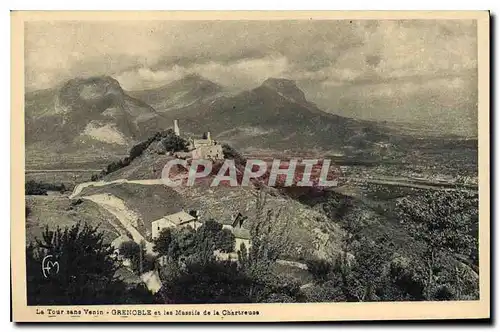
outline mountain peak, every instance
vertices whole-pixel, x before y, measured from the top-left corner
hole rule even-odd
[[[94,77],[80,78],[75,78],[68,81],[62,86],[59,92],[59,98],[64,103],[71,104],[77,101],[85,102],[89,105],[98,104],[104,101],[108,104],[112,100],[119,100],[123,99],[124,93],[122,88],[117,80],[109,76],[92,76]]]
[[[76,86],[93,85],[97,85],[110,86],[121,89],[119,82],[111,76],[101,75],[101,76],[79,77],[68,80],[63,86]]]
[[[213,90],[217,90],[221,88],[218,84],[211,81],[202,76],[197,73],[190,73],[178,80],[169,83],[166,87],[172,88],[173,87],[182,87],[186,88],[187,87],[191,89]]]
[[[128,92],[131,96],[142,100],[159,112],[164,112],[168,110],[178,109],[192,106],[215,98],[223,91],[223,87],[207,79],[196,73],[191,73],[177,80],[168,83],[159,87],[143,90]]]
[[[262,83],[262,87],[265,87],[273,90],[281,96],[299,103],[303,103],[307,102],[305,95],[301,89],[296,85],[295,81],[289,79],[279,78],[268,78]]]
[[[182,79],[187,80],[204,80],[206,79],[199,74],[197,73],[188,73],[190,74],[186,74]]]
[[[179,81],[186,83],[188,82],[192,84],[195,83],[210,84],[215,84],[213,85],[217,84],[209,80],[197,73],[190,73],[181,78]]]
[[[295,81],[290,79],[280,78],[268,77],[263,83],[263,85],[267,85],[276,86],[274,85],[280,86],[285,85],[292,86],[296,86],[296,85]]]

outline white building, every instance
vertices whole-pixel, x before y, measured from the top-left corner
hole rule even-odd
[[[196,216],[194,216],[184,211],[179,212],[165,216],[160,219],[156,220],[152,222],[152,238],[155,239],[159,236],[162,230],[166,228],[174,228],[191,226],[192,228],[197,229],[201,224]]]

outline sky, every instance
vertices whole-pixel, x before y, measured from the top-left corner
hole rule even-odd
[[[305,93],[307,98],[326,111],[351,117],[381,121],[413,122],[460,135],[477,135],[477,34],[475,21],[455,20],[354,20],[325,20],[321,21],[299,20],[279,21],[113,21],[105,22],[79,21],[28,22],[25,26],[25,77],[27,91],[54,87],[70,78],[109,75],[117,79],[125,90],[135,90],[162,86],[192,72],[232,89],[239,90],[254,88],[270,77],[293,79]]]

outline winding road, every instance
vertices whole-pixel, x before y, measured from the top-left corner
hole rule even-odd
[[[83,196],[82,199],[89,200],[97,204],[105,209],[117,218],[123,226],[131,235],[134,241],[139,244],[144,241],[146,245],[145,248],[148,254],[154,254],[153,249],[153,244],[149,242],[137,231],[136,226],[139,219],[140,221],[140,216],[132,210],[128,209],[124,202],[119,198],[115,196],[108,194],[98,194],[94,195],[88,196]]]

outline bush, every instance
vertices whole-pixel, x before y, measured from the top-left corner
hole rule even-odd
[[[119,252],[124,258],[129,259],[132,265],[133,270],[140,274],[150,271],[154,268],[154,264],[155,260],[153,256],[147,253],[145,247],[145,242],[140,245],[133,241],[127,241],[120,244]]]
[[[313,276],[316,280],[325,281],[328,276],[328,275],[333,269],[333,267],[331,263],[323,259],[311,259],[306,262],[308,269],[308,270]]]
[[[83,203],[83,200],[79,198],[80,199],[72,200],[71,202],[71,206],[75,206],[79,205]]]
[[[169,130],[164,133],[163,139],[162,137],[161,142],[167,151],[171,152],[184,151],[187,149],[187,142],[182,138],[176,135],[173,131]]]
[[[433,299],[433,291],[442,286],[436,281],[439,271],[450,270],[454,269],[453,265],[458,265],[457,255],[468,257],[472,261],[468,264],[470,268],[478,265],[478,193],[451,191],[449,192],[428,192],[422,195],[400,200],[397,205],[397,211],[403,223],[415,239],[424,245],[422,260],[426,266],[425,297],[429,300]],[[438,294],[441,299],[452,295],[446,289],[442,289]],[[453,260],[447,259],[453,256]]]
[[[65,185],[61,183],[60,185],[55,184],[39,182],[33,181],[35,180],[31,180],[26,182],[25,187],[25,195],[47,195],[47,191],[55,191],[64,192],[66,189]]]

